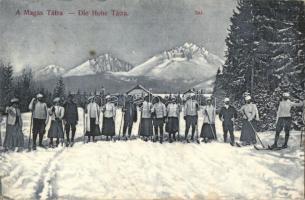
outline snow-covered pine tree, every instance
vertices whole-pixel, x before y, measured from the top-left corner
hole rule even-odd
[[[11,64],[9,63],[5,63],[2,61],[0,61],[0,107],[1,111],[9,104],[10,100],[13,96],[13,68]]]
[[[56,88],[55,86],[53,94],[54,99],[56,97],[60,97],[62,101],[64,98],[65,100],[65,85],[62,77],[60,77],[57,82],[56,84]]]
[[[227,47],[226,60],[223,69],[223,75],[216,77],[215,91],[215,95],[219,95],[219,90],[225,91],[226,95],[231,97],[237,107],[241,105],[242,94],[246,91],[250,91],[255,102],[257,103],[261,117],[261,120],[259,124],[260,130],[272,129],[275,121],[277,106],[283,92],[288,91],[294,95],[302,96],[301,87],[304,80],[304,1],[277,1],[273,0],[267,1],[241,0],[238,3],[237,10],[231,19],[232,25],[230,26],[228,38],[226,40]]]

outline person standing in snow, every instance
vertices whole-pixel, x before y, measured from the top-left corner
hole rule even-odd
[[[99,136],[100,134],[99,122],[100,114],[100,109],[99,105],[95,102],[95,98],[96,97],[92,96],[88,98],[88,100],[89,102],[86,108],[86,114],[87,112],[86,121],[86,132],[85,136],[89,137],[88,138],[87,143],[88,141],[89,143],[92,136],[92,141],[95,142],[95,136]]]
[[[133,123],[137,121],[137,110],[136,106],[133,101],[133,97],[130,95],[129,95],[122,110],[123,110],[124,114],[124,120],[123,131],[123,135],[124,139],[126,136],[126,132],[128,128],[128,135],[129,139],[131,137],[131,133],[133,125]]]
[[[106,104],[102,107],[103,117],[102,134],[106,136],[106,140],[108,141],[109,140],[108,137],[112,138],[110,139],[112,140],[115,135],[115,125],[116,109],[115,105],[111,101],[111,96],[109,95],[105,96]]]
[[[176,103],[176,99],[177,98],[173,97],[169,100],[169,102],[167,106],[167,115],[166,126],[166,130],[169,134],[169,141],[170,143],[174,141],[172,140],[176,141],[176,133],[178,132],[179,128],[179,117],[181,109],[179,105]],[[173,135],[173,139],[172,137]]]
[[[48,114],[50,115],[51,119],[51,124],[48,133],[48,138],[50,139],[49,146],[49,147],[53,148],[55,147],[53,143],[53,138],[56,138],[56,148],[59,144],[59,140],[60,138],[62,139],[64,138],[63,123],[62,118],[63,120],[64,114],[64,107],[60,106],[60,99],[59,97],[55,97],[53,101],[54,105],[49,109]]]
[[[212,104],[212,100],[211,97],[208,97],[207,100],[207,105],[206,105],[202,107],[203,117],[203,123],[201,131],[201,135],[200,135],[203,139],[203,141],[207,143],[208,142],[212,140],[217,140],[217,138],[215,126],[215,121],[216,115],[215,117],[216,109]]]
[[[154,141],[158,141],[159,139],[159,135],[158,133],[160,129],[160,143],[163,143],[163,139],[164,125],[165,119],[167,114],[165,105],[160,101],[160,97],[155,97],[156,101],[151,110],[152,113],[154,113],[153,125],[154,127],[155,136]]]
[[[282,147],[283,148],[287,148],[287,146],[289,138],[289,133],[290,131],[292,118],[291,113],[291,108],[294,107],[301,107],[303,106],[303,102],[296,103],[289,100],[290,95],[288,94],[290,93],[284,92],[283,95],[282,101],[280,102],[277,113],[276,124],[276,131],[274,143],[271,147],[272,148],[277,148],[277,144],[279,137],[280,133],[284,128],[285,134],[285,141]]]
[[[37,135],[39,135],[39,145],[40,147],[44,147],[42,143],[44,132],[45,134],[45,129],[46,125],[48,122],[48,116],[49,118],[47,105],[43,100],[43,95],[39,93],[39,94],[36,95],[36,98],[33,98],[30,103],[29,105],[29,109],[32,113],[33,123],[33,127],[32,131],[33,135],[33,147],[34,151],[36,149],[36,145]]]
[[[198,115],[199,105],[197,101],[195,100],[195,96],[194,94],[190,96],[189,96],[184,106],[184,119],[186,122],[185,136],[185,140],[189,143],[190,142],[188,139],[188,133],[191,126],[192,128],[192,133],[191,138],[192,142],[194,140],[194,136],[196,129],[196,128],[198,121]]]
[[[256,104],[255,104],[251,102],[251,98],[248,94],[245,98],[245,100],[246,104],[241,107],[240,112],[242,112],[243,116],[243,122],[241,132],[240,140],[242,143],[242,145],[245,145],[256,144],[256,121],[260,120],[259,119],[259,117],[258,110]]]
[[[227,134],[229,131],[230,137],[230,144],[233,146],[235,144],[234,131],[234,119],[238,118],[237,117],[237,112],[235,108],[231,105],[230,104],[230,100],[229,98],[225,98],[224,101],[224,105],[221,109],[219,115],[220,120],[222,121],[224,142],[226,143],[227,141]]]
[[[70,95],[68,95],[68,100],[64,105],[64,115],[63,120],[64,118],[65,129],[67,141],[66,146],[69,146],[71,142],[71,146],[74,144],[74,139],[76,130],[76,126],[78,122],[78,113],[77,106],[73,99],[73,97],[70,93]],[[72,131],[71,136],[71,141],[70,140],[70,130]]]
[[[4,140],[3,146],[5,150],[9,150],[9,149],[13,150],[18,147],[18,151],[24,148],[24,136],[22,132],[22,126],[23,124],[21,114],[19,107],[19,99],[15,98],[14,98],[10,100],[11,104],[11,105],[7,107],[5,112],[8,114],[6,124],[6,134]]]
[[[140,107],[141,115],[140,127],[139,134],[140,136],[144,137],[144,141],[146,141],[153,135],[153,131],[151,113],[152,105],[149,101],[149,96],[145,96],[144,99],[144,101]]]

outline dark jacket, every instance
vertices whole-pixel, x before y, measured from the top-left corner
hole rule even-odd
[[[132,123],[137,121],[137,109],[135,104],[131,102],[126,102],[124,107],[123,109],[125,112],[124,117],[124,121],[130,124],[132,124]]]
[[[63,119],[69,123],[72,124],[76,124],[78,120],[78,115],[77,106],[74,102],[70,103],[71,102],[66,102],[64,105],[64,115]]]
[[[235,108],[233,106],[229,105],[228,110],[227,108],[223,106],[220,111],[219,116],[220,119],[223,118],[223,124],[229,124],[227,125],[233,124],[232,118],[237,118],[237,112]]]

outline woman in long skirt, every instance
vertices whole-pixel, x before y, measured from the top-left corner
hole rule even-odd
[[[22,122],[21,113],[19,107],[19,99],[15,98],[14,97],[11,101],[11,106],[10,106],[6,108],[6,113],[8,114],[7,118],[6,127],[6,133],[3,146],[4,146],[5,150],[13,150],[18,147],[18,151],[24,148],[24,136],[22,132]]]
[[[62,120],[64,116],[64,109],[61,105],[60,107],[60,97],[59,99],[58,97],[53,100],[54,104],[51,109],[48,110],[49,114],[51,117],[51,124],[50,128],[48,132],[48,138],[50,138],[49,148],[50,147],[54,148],[53,142],[53,138],[56,138],[56,146],[60,145],[59,144],[59,140],[60,138],[63,139],[64,137],[63,125]]]
[[[103,117],[103,121],[102,134],[106,136],[106,139],[108,142],[109,138],[107,137],[110,137],[112,141],[113,136],[115,136],[115,125],[116,109],[115,104],[111,102],[111,98],[108,94],[105,99],[106,100],[106,104],[104,105],[102,110],[104,114]]]
[[[86,110],[87,115],[86,118],[86,132],[85,136],[89,137],[88,138],[88,142],[90,142],[90,138],[92,137],[93,142],[96,142],[95,138],[96,136],[100,136],[101,134],[99,126],[100,112],[100,108],[98,104],[97,105],[96,100],[94,96],[92,96],[87,99],[91,102],[87,105]]]
[[[143,137],[144,137],[144,141],[147,141],[153,134],[153,129],[152,122],[151,111],[152,105],[149,101],[149,97],[147,95],[144,99],[144,101],[141,108],[140,108],[142,113],[141,114],[140,128],[139,135]]]
[[[244,145],[256,144],[256,121],[254,120],[259,120],[258,110],[256,105],[251,102],[251,98],[250,96],[246,96],[245,98],[246,104],[241,107],[240,112],[242,112],[243,116],[243,124],[242,124],[240,140],[243,146]]]
[[[217,140],[217,138],[215,126],[215,107],[212,105],[210,96],[208,99],[207,97],[207,105],[203,107],[203,125],[201,131],[200,137],[202,137],[204,142],[208,142],[212,140]]]

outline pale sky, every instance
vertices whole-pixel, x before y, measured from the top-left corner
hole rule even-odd
[[[88,1],[80,0],[0,0],[0,59],[12,63],[17,72],[25,66],[38,67],[54,64],[69,68],[76,66],[89,58],[89,51],[94,50],[97,54],[110,53],[123,60],[135,65],[139,64],[154,55],[162,51],[182,44],[186,42],[192,42],[198,45],[202,45],[212,53],[224,57],[225,41],[230,23],[230,18],[236,5],[236,0],[92,0]],[[93,9],[98,10],[108,11],[108,16],[99,17],[87,16],[78,16],[76,11],[84,9],[89,11]],[[44,15],[35,17],[30,16],[16,15],[17,9],[23,14],[25,9],[36,11],[43,11]],[[128,11],[128,17],[117,17],[111,16],[111,9]],[[64,12],[64,16],[47,16],[47,9],[56,9]],[[203,15],[195,15],[195,10],[203,10]],[[77,14],[67,14],[72,12]]]

